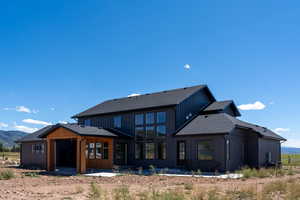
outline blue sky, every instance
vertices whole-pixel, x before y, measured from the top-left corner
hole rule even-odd
[[[299,79],[300,71],[300,61],[299,57],[300,47],[300,2],[268,0],[264,1],[201,1],[197,0],[185,1],[178,0],[128,1],[96,1],[61,1],[57,0],[47,1],[19,1],[1,1],[0,8],[0,129],[6,130],[25,130],[29,132],[46,124],[62,121],[71,121],[70,116],[107,99],[126,96],[133,93],[145,93],[200,84],[207,84],[218,100],[234,99],[237,105],[253,104],[245,107],[251,110],[243,110],[241,119],[266,126],[278,132],[289,139],[286,145],[300,147],[299,107],[300,89]],[[190,68],[185,68],[186,63]]]

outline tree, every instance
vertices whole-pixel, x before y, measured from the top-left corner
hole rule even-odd
[[[3,144],[0,142],[0,152],[3,152],[4,150]]]

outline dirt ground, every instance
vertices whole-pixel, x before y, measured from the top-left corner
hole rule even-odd
[[[263,178],[265,179],[254,178],[245,180],[239,179],[238,180],[228,179],[197,178],[193,177],[167,177],[154,175],[150,176],[127,175],[114,177],[110,178],[106,177],[67,176],[56,176],[44,174],[44,171],[28,170],[9,167],[11,168],[1,168],[1,170],[9,169],[14,171],[16,177],[9,180],[0,180],[0,199],[8,200],[13,199],[19,200],[24,199],[89,199],[91,191],[91,183],[95,183],[110,194],[113,189],[124,185],[128,186],[130,191],[135,194],[152,189],[158,190],[177,189],[184,190],[186,184],[192,184],[194,189],[199,190],[206,190],[215,189],[219,190],[238,189],[251,186],[255,187],[259,190],[263,184],[270,182],[270,181],[288,179],[292,177],[300,180],[300,174],[296,175],[276,178]],[[26,176],[24,175],[29,172],[34,172],[34,176]]]

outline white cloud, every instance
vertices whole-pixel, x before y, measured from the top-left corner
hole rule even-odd
[[[66,121],[59,121],[58,123],[64,124],[68,124],[68,122]]]
[[[259,101],[254,102],[256,103],[250,104],[243,104],[238,106],[239,109],[242,110],[261,110],[265,109],[266,106],[261,102]]]
[[[56,109],[54,108],[50,108],[51,111],[54,111]]]
[[[33,128],[25,126],[17,125],[15,125],[14,128],[20,131],[21,131],[25,132],[30,133],[34,132],[38,130],[38,128]]]
[[[24,106],[16,106],[16,111],[19,112],[31,113],[31,110],[28,108]]]
[[[47,125],[45,126],[49,125],[52,125],[52,123],[38,120],[30,119],[26,119],[22,120],[22,122],[31,124],[42,125]]]
[[[187,64],[186,65],[185,63],[184,68],[188,70],[191,69],[191,65]]]
[[[35,110],[35,109],[32,110],[24,106],[17,106],[14,108],[5,108],[2,110],[14,110],[18,112],[31,113],[35,114],[39,112],[39,110]]]
[[[282,146],[289,147],[293,147],[300,148],[300,139],[287,139],[287,141],[285,141],[282,145]]]
[[[140,94],[136,93],[131,93],[133,94],[128,95],[128,97],[140,96]]]
[[[276,128],[275,127],[274,132],[281,133],[285,132],[289,132],[291,130],[288,128]]]
[[[0,128],[7,128],[8,126],[8,124],[1,122],[0,123]]]

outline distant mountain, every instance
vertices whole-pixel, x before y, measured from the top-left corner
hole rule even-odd
[[[300,148],[288,147],[281,147],[281,150],[282,154],[300,154]]]
[[[29,133],[27,133],[20,131],[6,131],[0,130],[0,143],[1,143],[6,147],[11,147],[16,144],[13,142],[19,139],[28,134]]]

